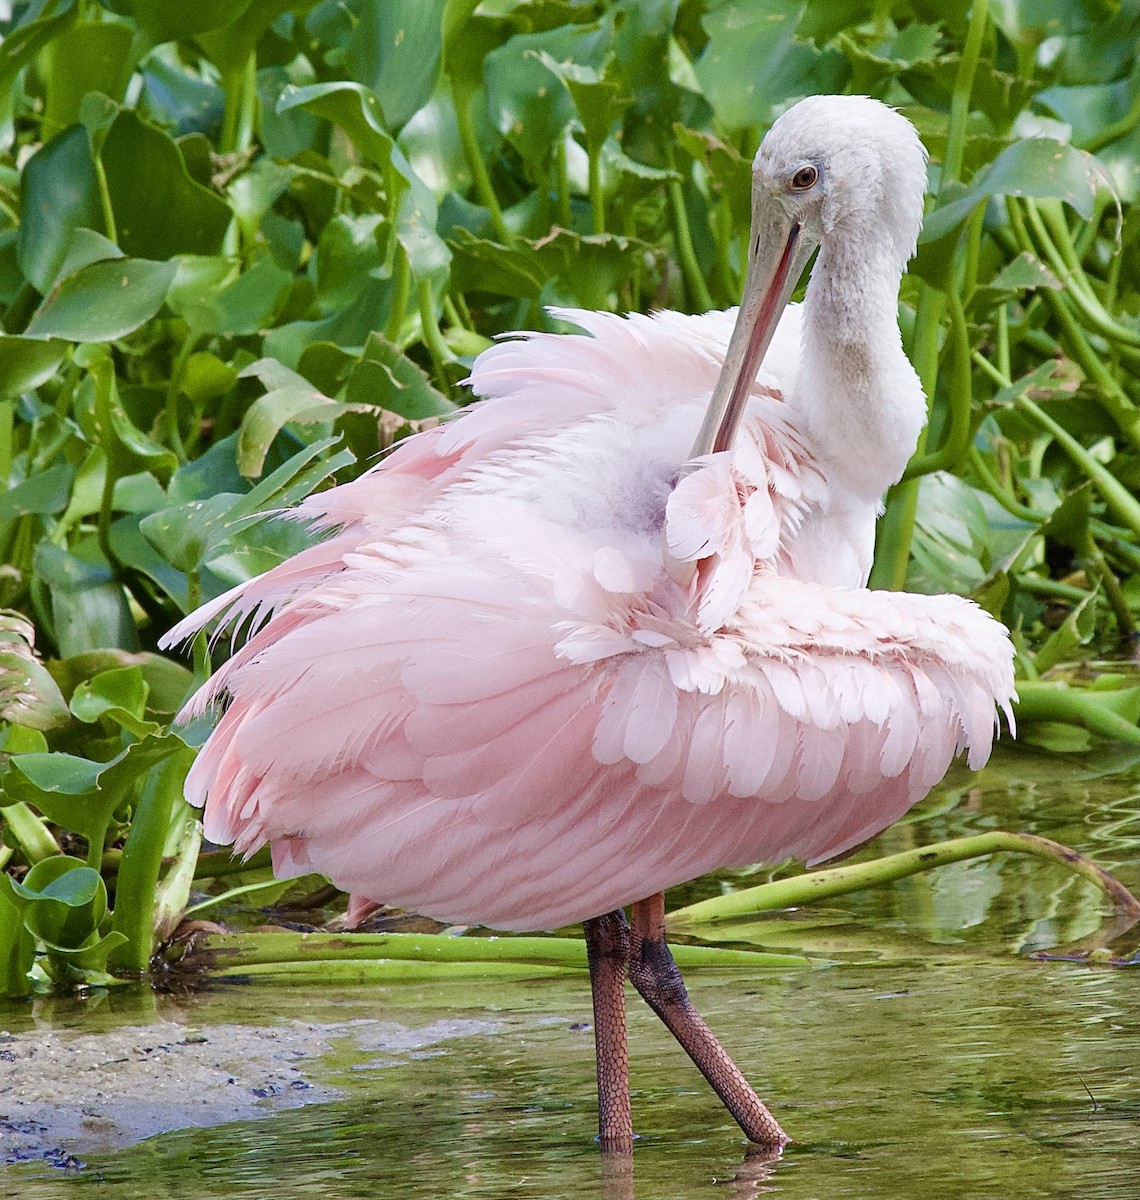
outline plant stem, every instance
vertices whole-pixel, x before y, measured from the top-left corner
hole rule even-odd
[[[444,934],[377,933],[346,934],[276,932],[206,935],[195,943],[194,951],[206,953],[214,963],[234,972],[257,965],[296,965],[342,961],[384,960],[429,963],[444,971],[462,965],[494,969],[514,964],[586,970],[587,966],[585,946],[579,938],[551,936],[461,937]],[[682,945],[671,947],[678,965],[692,967],[804,966],[809,961],[801,956]]]
[[[593,234],[604,234],[606,230],[606,219],[604,199],[601,180],[601,146],[591,147],[588,156],[588,190],[591,208],[591,226]]]
[[[670,178],[666,185],[673,222],[674,237],[677,256],[685,282],[690,304],[694,310],[704,312],[713,308],[713,302],[693,248],[682,187],[678,178]]]
[[[1019,699],[1013,708],[1019,719],[1051,721],[1081,726],[1103,737],[1140,747],[1140,727],[1098,703],[1092,698],[1097,693],[1088,693],[1061,683],[1036,680],[1018,680],[1017,686]]]
[[[431,358],[438,383],[445,395],[450,395],[450,385],[446,371],[446,364],[451,356],[440,331],[436,314],[430,280],[424,279],[417,283],[417,292],[423,337]]]
[[[496,235],[501,242],[508,243],[512,240],[490,180],[488,171],[480,150],[471,111],[471,95],[460,87],[452,80],[451,87],[454,110],[460,139],[479,199],[489,211],[491,223]]]
[[[407,253],[402,243],[397,242],[394,253],[393,272],[393,284],[385,330],[385,336],[388,341],[398,345],[409,299],[411,282],[411,268]]]
[[[816,902],[904,878],[939,866],[1004,851],[1029,854],[1059,862],[1095,884],[1110,898],[1118,910],[1140,919],[1140,902],[1107,872],[1087,858],[1066,847],[1036,835],[996,831],[950,840],[861,863],[851,864],[767,883],[693,904],[669,915],[669,926],[684,931],[696,925]],[[1134,731],[1140,741],[1140,730]]]

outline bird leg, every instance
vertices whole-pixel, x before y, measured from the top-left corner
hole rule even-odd
[[[599,1121],[599,1142],[603,1150],[629,1154],[633,1150],[633,1132],[629,1092],[627,1039],[624,989],[630,942],[629,927],[622,909],[583,922],[592,989],[597,1070]]]
[[[664,894],[660,893],[633,904],[630,940],[629,974],[631,982],[685,1050],[750,1140],[760,1146],[778,1150],[790,1140],[711,1031],[690,1000],[680,974],[665,942]]]

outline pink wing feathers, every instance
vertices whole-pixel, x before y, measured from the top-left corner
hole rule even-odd
[[[731,464],[718,455],[685,479],[670,500],[666,527],[675,553],[706,559],[690,595],[661,569],[660,539],[621,528],[573,528],[530,505],[466,487],[477,472],[538,469],[543,438],[615,411],[613,397],[622,397],[621,420],[649,425],[662,406],[705,400],[724,350],[714,318],[638,318],[572,313],[592,337],[537,335],[496,346],[478,360],[471,383],[490,400],[449,425],[412,439],[357,481],[306,500],[296,515],[335,532],[312,548],[191,615],[169,637],[182,637],[219,613],[257,629],[191,703],[229,702],[188,779],[188,796],[205,804],[207,836],[249,851],[268,840],[279,872],[319,870],[356,895],[449,920],[520,929],[552,927],[600,914],[721,866],[841,853],[886,826],[928,791],[963,747],[976,767],[989,753],[996,707],[1012,697],[1012,651],[1004,628],[964,599],[829,589],[775,575],[800,516],[823,486],[776,397],[756,396],[766,420],[749,422]]]

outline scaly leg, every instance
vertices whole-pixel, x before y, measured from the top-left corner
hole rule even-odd
[[[685,1050],[750,1140],[760,1146],[778,1149],[790,1140],[696,1010],[688,996],[682,978],[665,942],[664,894],[659,894],[633,904],[629,964],[631,982]]]
[[[599,1107],[599,1141],[603,1151],[632,1152],[633,1134],[629,1092],[627,1039],[624,989],[630,942],[629,930],[624,911],[618,910],[583,922],[592,987]]]

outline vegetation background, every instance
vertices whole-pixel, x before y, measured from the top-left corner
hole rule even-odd
[[[305,532],[267,515],[362,469],[396,438],[456,411],[473,356],[504,330],[555,327],[545,305],[697,311],[735,303],[741,282],[751,153],[776,114],[808,92],[864,92],[901,107],[931,152],[927,226],[900,300],[905,341],[931,398],[930,432],[882,520],[873,584],[969,594],[1012,627],[1018,647],[1021,741],[1063,756],[1107,739],[1139,746],[1140,689],[1129,670],[1140,603],[1140,0],[557,0],[37,0],[0,6],[0,808],[0,992],[108,981],[107,971],[142,972],[184,915],[192,887],[263,904],[282,895],[261,858],[245,866],[201,847],[199,825],[180,794],[201,728],[171,730],[172,715],[219,648],[198,639],[190,659],[156,652],[157,638],[189,609],[300,548]]]

